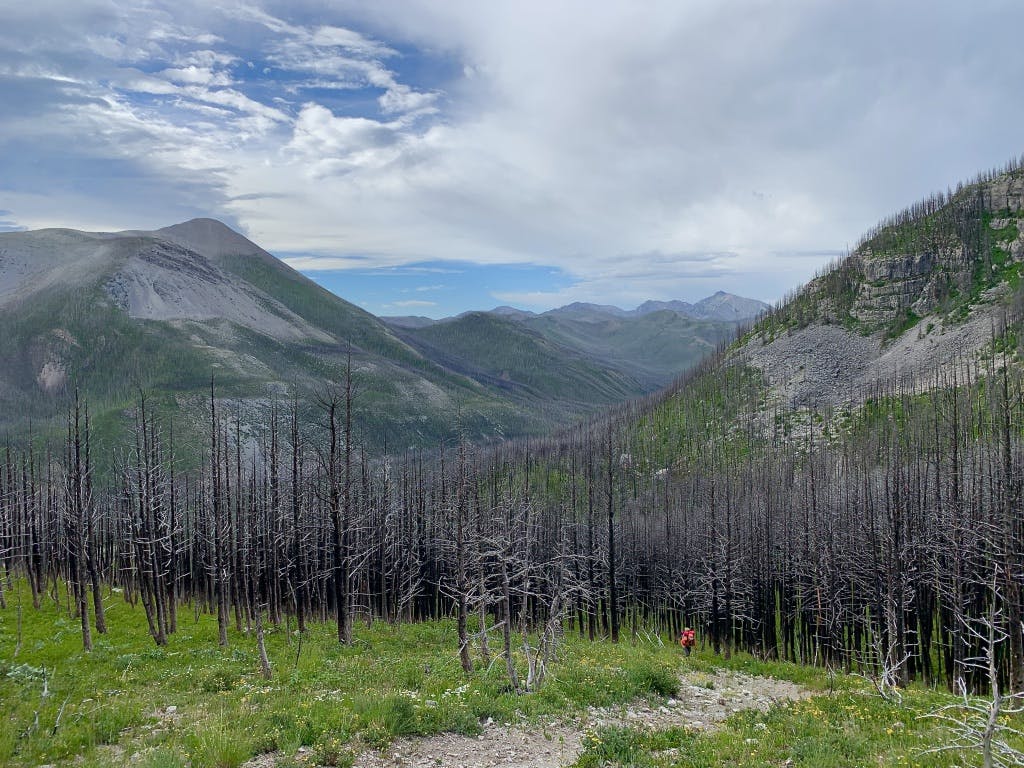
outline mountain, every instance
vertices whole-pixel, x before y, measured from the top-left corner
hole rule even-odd
[[[896,383],[910,391],[927,389],[955,370],[960,381],[977,377],[981,361],[1004,343],[995,340],[1018,313],[1024,256],[1022,216],[1024,172],[1013,167],[1004,172],[985,176],[953,192],[932,197],[896,215],[868,234],[854,252],[825,272],[755,326],[738,352],[764,375],[778,401],[787,408],[838,406],[861,403],[880,382]]]
[[[426,356],[485,383],[495,376],[525,384],[530,372],[522,365],[503,365],[495,358],[495,344],[513,345],[524,351],[515,358],[523,364],[535,354],[537,361],[552,360],[551,351],[576,365],[596,366],[619,377],[617,383],[606,382],[593,394],[604,404],[609,393],[620,390],[622,397],[644,395],[669,384],[725,342],[731,341],[740,324],[764,313],[768,304],[720,292],[695,304],[678,301],[664,302],[648,301],[632,311],[613,306],[578,302],[538,314],[502,305],[488,312],[467,312],[455,318],[390,317],[384,319],[399,336]],[[478,345],[459,343],[473,335],[493,342]],[[586,380],[590,373],[573,367]],[[566,369],[559,378],[567,386]]]
[[[647,393],[665,386],[690,369],[722,344],[732,340],[736,334],[737,324],[728,322],[693,320],[673,311],[664,310],[641,315],[611,316],[606,314],[550,312],[522,320],[522,324],[547,339],[583,354],[607,367],[636,379],[641,385],[639,392]]]
[[[770,305],[758,300],[741,297],[721,291],[701,300],[694,304],[680,301],[647,301],[640,305],[633,313],[642,315],[657,311],[670,310],[690,318],[702,320],[714,320],[739,323],[751,321],[762,315],[770,309]]]
[[[468,484],[487,488],[494,520],[523,497],[551,515],[536,527],[552,539],[565,520],[588,531],[568,545],[570,554],[599,565],[583,580],[591,605],[607,605],[609,636],[638,632],[636,615],[647,605],[676,618],[671,628],[697,627],[710,648],[727,656],[734,651],[830,668],[864,661],[876,680],[888,677],[893,690],[913,682],[986,696],[999,687],[1024,691],[1024,529],[1021,518],[1024,408],[1024,164],[1016,164],[913,206],[870,232],[850,255],[828,268],[737,339],[661,394],[584,424],[532,451],[506,451]],[[587,616],[592,632],[601,621],[598,608]],[[600,524],[594,525],[594,498],[602,500]],[[567,551],[553,548],[560,568]]]
[[[513,307],[503,305],[490,310],[490,314],[521,319],[534,316],[536,313],[529,311],[523,310]]]
[[[667,301],[659,301],[649,300],[638,306],[633,312],[638,315],[648,314],[652,312],[667,310],[676,312],[687,317],[693,317],[694,307],[692,303],[677,300]]]
[[[712,320],[724,322],[741,323],[752,321],[770,309],[770,305],[761,301],[719,291],[693,304],[679,300],[663,301],[648,300],[632,310],[624,310],[619,307],[578,302],[548,311],[542,314],[582,318],[621,317],[639,317],[656,312],[669,311],[694,320]]]
[[[417,329],[409,329],[400,336],[423,355],[481,383],[507,391],[512,396],[532,395],[536,399],[608,405],[628,399],[642,392],[643,386],[631,377],[569,346],[555,342],[515,319],[491,313],[466,313],[457,318]]]
[[[542,313],[548,315],[556,315],[580,318],[611,317],[624,317],[629,316],[631,312],[612,305],[604,305],[582,302],[576,302]]]
[[[435,324],[437,321],[431,318],[423,316],[390,316],[386,318],[382,318],[389,326],[400,328],[423,328]]]
[[[633,392],[623,375],[592,366],[565,370],[563,385],[515,387],[498,375],[472,377],[455,365],[425,355],[428,344],[411,345],[376,317],[335,296],[218,221],[199,219],[151,232],[92,233],[61,229],[0,234],[0,360],[0,429],[20,431],[32,420],[37,430],[48,430],[77,387],[90,404],[97,435],[120,430],[130,423],[127,414],[144,391],[153,407],[182,415],[175,432],[184,440],[201,436],[211,377],[225,406],[255,418],[275,399],[287,400],[296,394],[306,404],[342,377],[350,346],[357,391],[356,416],[369,446],[433,445],[439,437],[464,434],[476,440],[541,432]],[[586,376],[593,402],[574,392],[567,379],[576,372]],[[538,359],[553,363],[560,354]]]
[[[714,294],[696,303],[691,310],[692,316],[698,319],[710,319],[737,322],[746,322],[757,318],[770,309],[769,305],[758,300],[746,298],[719,291]]]

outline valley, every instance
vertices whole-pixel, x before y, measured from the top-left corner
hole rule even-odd
[[[995,0],[968,3],[550,2],[50,0],[4,6],[0,34],[0,768],[1021,768],[1024,764],[1024,159],[1021,151],[1024,3]]]
[[[207,392],[198,437],[181,436],[165,413],[131,405],[133,440],[121,445],[116,480],[95,472],[88,390],[74,401],[57,444],[8,448],[0,469],[0,517],[6,578],[0,595],[0,634],[9,730],[0,755],[13,764],[70,759],[79,749],[99,764],[121,765],[128,751],[159,765],[324,764],[408,764],[436,747],[458,763],[469,746],[451,736],[427,743],[400,739],[451,731],[499,741],[494,764],[521,764],[498,721],[563,735],[582,708],[624,703],[642,714],[638,723],[608,720],[552,758],[558,764],[705,765],[691,755],[735,754],[735,765],[840,763],[851,752],[866,764],[951,766],[997,736],[1011,755],[1021,750],[1012,693],[1024,685],[1021,495],[1024,421],[1019,284],[1024,170],[1014,163],[885,221],[850,254],[663,390],[542,437],[480,446],[469,432],[431,452],[394,450],[383,460],[365,450],[358,435],[367,415],[356,406],[360,364],[386,351],[423,377],[506,390],[517,398],[616,400],[627,393],[626,376],[554,342],[582,344],[581,323],[596,323],[611,338],[647,333],[606,308],[570,307],[540,316],[498,311],[433,322],[382,322],[350,307],[359,346],[310,421],[283,397],[245,426],[228,398]],[[102,275],[109,317],[128,329],[135,315],[195,335],[265,323],[284,347],[328,345],[318,334],[338,334],[292,290],[335,302],[293,274],[290,289],[271,290],[268,255],[228,269],[239,236],[202,221],[147,240],[141,253],[133,235],[89,236],[82,273]],[[702,733],[703,714],[662,722],[668,699],[629,704],[635,697],[677,696],[680,670],[768,670],[827,690],[803,703],[730,713],[720,731]],[[67,664],[106,676],[182,675],[178,690],[189,690],[198,674],[225,703],[186,697],[189,719],[167,718],[170,688],[131,687],[133,706],[86,697],[57,668]],[[5,307],[43,307],[53,285],[46,261],[23,261],[5,287]],[[163,269],[184,280],[205,276],[187,304],[159,288]],[[701,647],[692,663],[673,644],[683,626],[696,627]],[[628,318],[654,324],[701,322],[656,308]],[[268,740],[243,736],[225,724],[241,710]],[[953,711],[968,742],[959,742],[929,718]],[[379,670],[372,689],[331,675]],[[179,456],[189,439],[209,458],[197,468]],[[198,661],[184,672],[157,671],[180,653]],[[322,703],[322,723],[306,722],[299,701]],[[81,346],[70,322],[55,337],[70,349]],[[830,741],[821,727],[843,729],[846,741]],[[391,644],[397,657],[378,659],[373,649]],[[269,703],[278,695],[292,698],[281,711]]]
[[[131,426],[130,410],[142,395],[176,422],[181,436],[200,437],[211,380],[222,402],[250,426],[268,417],[271,403],[300,400],[304,418],[316,419],[311,403],[340,380],[350,364],[360,393],[356,400],[361,445],[377,454],[384,449],[428,448],[461,434],[485,443],[539,433],[664,386],[733,336],[740,320],[749,320],[766,306],[756,302],[730,309],[730,319],[692,321],[670,310],[632,319],[602,316],[518,323],[496,314],[478,313],[417,329],[388,324],[327,291],[218,221],[199,219],[152,232],[89,233],[61,230],[0,234],[0,319],[5,330],[0,349],[6,364],[0,374],[0,428],[24,436],[31,421],[36,432],[60,431],[53,416],[67,410],[76,388],[90,403],[98,436],[112,445]]]

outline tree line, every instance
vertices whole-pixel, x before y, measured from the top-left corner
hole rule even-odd
[[[103,607],[112,589],[143,610],[155,643],[170,643],[183,611],[216,615],[221,644],[230,643],[230,630],[254,633],[268,675],[262,640],[265,626],[334,622],[339,642],[350,643],[354,621],[418,621],[454,616],[463,666],[503,658],[516,689],[539,685],[562,632],[575,631],[596,640],[679,632],[687,624],[698,628],[702,641],[726,656],[737,650],[837,669],[887,669],[899,679],[982,687],[969,662],[983,652],[974,624],[998,613],[1006,633],[995,662],[1002,680],[1016,690],[1024,687],[1021,482],[1024,381],[993,346],[988,360],[947,367],[925,392],[896,382],[880,383],[862,410],[799,414],[770,407],[759,375],[735,356],[710,360],[674,389],[547,440],[523,441],[482,450],[461,442],[427,453],[371,459],[358,443],[350,373],[318,399],[316,425],[300,419],[298,403],[277,403],[264,424],[245,424],[211,393],[202,470],[182,471],[172,424],[154,416],[140,395],[129,443],[118,446],[115,473],[99,482],[86,404],[75,402],[61,448],[6,447],[0,469],[0,605],[16,577],[27,580],[34,604],[60,600],[80,619],[84,648],[106,630]],[[523,673],[512,660],[521,650],[530,663]]]

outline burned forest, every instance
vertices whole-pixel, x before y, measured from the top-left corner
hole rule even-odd
[[[522,691],[538,686],[564,632],[616,641],[697,627],[702,642],[727,657],[737,651],[840,670],[881,672],[901,685],[913,680],[979,689],[988,683],[970,661],[987,652],[979,623],[994,617],[1001,633],[995,656],[999,679],[1015,690],[1024,685],[1021,489],[1024,383],[1018,370],[997,363],[995,349],[1020,326],[1012,324],[994,340],[990,360],[935,371],[934,386],[923,392],[880,381],[862,409],[796,413],[770,408],[761,376],[726,349],[670,391],[549,439],[480,449],[462,441],[433,452],[373,458],[360,448],[349,373],[317,402],[317,424],[302,423],[296,404],[278,403],[265,424],[245,427],[209,392],[208,437],[200,471],[180,470],[172,423],[153,415],[140,394],[130,443],[111,446],[114,470],[99,476],[86,402],[75,402],[62,445],[6,446],[0,476],[0,559],[5,587],[26,578],[34,606],[54,600],[80,621],[83,646],[105,632],[104,593],[141,605],[154,643],[172,645],[178,624],[202,613],[216,614],[222,646],[253,635],[262,649],[264,628],[334,622],[339,644],[351,643],[353,622],[415,622],[455,617],[463,669],[504,657],[511,685]],[[524,677],[511,659],[523,647],[529,660]]]

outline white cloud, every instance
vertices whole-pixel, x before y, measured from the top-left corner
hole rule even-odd
[[[294,269],[304,272],[317,272],[342,271],[366,266],[365,260],[355,257],[307,256],[297,256],[295,257],[284,257],[283,261]]]
[[[274,122],[291,123],[289,116],[279,110],[265,105],[234,89],[223,89],[213,90],[198,86],[190,86],[183,88],[182,92],[197,100],[227,107]]]
[[[226,74],[222,72],[214,72],[211,68],[193,65],[189,65],[185,67],[164,69],[159,75],[175,83],[210,86],[227,86],[232,84],[232,79]]]
[[[421,114],[433,113],[437,111],[434,105],[438,97],[438,93],[431,93],[415,91],[407,86],[395,83],[386,89],[385,93],[380,96],[378,101],[384,114],[408,113],[413,112]]]
[[[162,2],[123,7],[104,0],[80,0],[6,12],[0,43],[0,169],[6,187],[27,186],[4,220],[60,225],[83,222],[83,209],[104,225],[145,226],[137,218],[147,201],[117,185],[98,190],[87,207],[67,190],[95,182],[100,162],[120,162],[115,173],[138,174],[155,219],[182,210],[229,218],[270,250],[309,254],[288,262],[305,270],[391,265],[438,259],[549,264],[578,280],[570,290],[518,296],[528,300],[662,298],[696,284],[770,298],[779,296],[887,212],[1019,152],[1024,102],[1008,97],[1024,78],[1024,59],[1016,54],[1024,9],[1015,3],[982,0],[981,7],[868,0],[855,6],[798,0],[787,5],[736,0],[654,0],[650,3],[387,0],[366,4]],[[19,170],[13,161],[28,151],[50,161]]]
[[[354,166],[371,162],[375,152],[392,146],[401,138],[394,127],[371,119],[356,117],[336,117],[326,107],[310,102],[303,107],[294,125],[293,138],[284,149],[301,155],[306,162],[319,163],[350,159]]]
[[[384,58],[396,55],[396,51],[378,41],[366,37],[353,30],[334,26],[320,26],[307,38],[313,46],[328,47],[340,47],[367,57]]]
[[[175,52],[174,61],[178,66],[187,67],[193,66],[211,69],[227,67],[238,62],[238,58],[232,54],[206,49]]]

